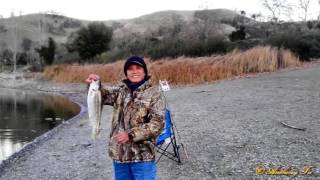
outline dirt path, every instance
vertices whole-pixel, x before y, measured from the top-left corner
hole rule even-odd
[[[267,168],[275,166],[293,166],[293,170],[302,170],[305,165],[315,166],[314,171],[320,171],[320,65],[304,69],[292,70],[229,81],[223,81],[213,84],[182,88],[176,88],[166,94],[173,114],[173,118],[180,132],[181,139],[187,147],[189,155],[189,161],[180,166],[170,160],[164,159],[158,164],[158,180],[177,179],[181,180],[210,179],[283,179],[294,178],[291,176],[257,175],[255,171],[258,164]],[[103,112],[103,130],[102,139],[96,142],[90,141],[88,123],[85,114],[59,127],[57,131],[51,137],[25,152],[19,157],[13,160],[0,170],[0,180],[21,179],[91,179],[97,180],[112,179],[112,171],[111,160],[106,155],[106,142],[111,116],[111,108],[106,106]],[[80,91],[84,87],[80,85],[58,86],[47,89],[55,88],[59,91],[69,90]],[[298,179],[320,179],[320,172],[314,172],[312,176],[299,175],[294,177]],[[282,126],[281,121],[296,126],[306,128],[306,132]],[[82,102],[86,99],[84,94],[75,93],[68,96]],[[41,90],[46,90],[45,85]]]

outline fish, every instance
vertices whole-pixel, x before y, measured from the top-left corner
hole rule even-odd
[[[89,87],[87,97],[87,105],[88,109],[89,125],[90,125],[92,129],[91,138],[95,140],[99,138],[99,136],[101,128],[100,128],[102,112],[102,106],[101,87],[101,82],[98,80],[94,81],[92,81],[89,85]]]

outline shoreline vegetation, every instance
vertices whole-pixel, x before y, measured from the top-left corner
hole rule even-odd
[[[286,68],[301,67],[303,64],[297,56],[289,50],[276,48],[268,46],[259,46],[245,51],[235,50],[224,55],[215,55],[204,57],[191,58],[182,56],[174,59],[162,59],[155,61],[146,58],[147,64],[149,67],[153,83],[162,80],[168,80],[171,85],[186,85],[199,84],[207,82],[232,78],[238,76],[242,76],[253,73],[272,72]],[[53,82],[64,83],[77,83],[82,82],[89,74],[94,73],[99,75],[103,82],[112,84],[117,82],[124,77],[123,74],[123,67],[124,61],[123,60],[108,64],[87,64],[83,65],[75,64],[63,64],[47,66],[42,74],[42,78]]]

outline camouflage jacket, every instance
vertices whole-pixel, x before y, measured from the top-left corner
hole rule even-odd
[[[124,80],[118,88],[109,88],[103,87],[101,91],[102,95],[102,103],[106,105],[110,105],[114,108],[110,135],[109,148],[109,156],[114,160],[120,162],[137,162],[155,160],[155,145],[156,137],[162,132],[164,125],[164,102],[161,96],[161,94],[157,87],[152,86],[150,80],[148,80],[134,91],[133,92],[129,89]],[[120,131],[124,131],[128,132],[130,141],[124,144],[118,144],[115,140],[114,135]]]

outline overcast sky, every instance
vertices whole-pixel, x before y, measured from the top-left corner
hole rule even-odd
[[[209,9],[224,8],[232,10],[245,10],[248,14],[261,12],[262,14],[267,15],[267,12],[261,4],[261,0],[111,0],[38,0],[0,0],[1,4],[0,9],[0,14],[4,17],[9,17],[12,11],[16,15],[42,12],[51,10],[63,15],[79,19],[90,20],[99,20],[122,19],[132,18],[158,11],[169,10],[201,10],[207,8]],[[318,0],[311,0],[313,4],[310,7],[314,13],[310,13],[310,17],[316,18],[316,12],[319,9]],[[298,0],[287,0],[291,3],[298,2]]]

